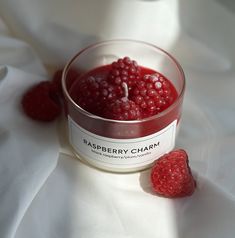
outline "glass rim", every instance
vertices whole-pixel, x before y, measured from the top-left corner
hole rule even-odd
[[[81,50],[70,59],[63,69],[62,76],[62,89],[65,96],[72,104],[76,109],[84,115],[89,117],[95,119],[107,122],[127,124],[132,124],[149,121],[159,118],[163,116],[172,110],[182,98],[184,94],[186,85],[185,76],[184,72],[181,66],[177,60],[169,53],[165,50],[151,43],[145,42],[145,41],[129,39],[113,39],[111,40],[106,40],[97,42],[89,45]],[[114,43],[118,43],[119,42],[131,42],[139,44],[145,45],[161,52],[167,56],[176,65],[179,72],[180,78],[182,81],[182,87],[177,98],[169,107],[155,115],[146,118],[135,120],[118,120],[106,118],[99,116],[98,116],[87,111],[78,105],[70,96],[66,86],[66,76],[67,72],[70,68],[70,67],[82,53],[88,50],[102,45]]]

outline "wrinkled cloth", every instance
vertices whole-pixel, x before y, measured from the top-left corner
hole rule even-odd
[[[235,160],[234,156],[235,136],[235,93],[235,46],[235,5],[233,1],[211,0],[206,1],[162,0],[157,1],[131,0],[125,1],[109,0],[71,0],[67,1],[45,0],[0,0],[0,238],[73,238],[77,237],[92,238],[163,238],[192,238],[205,237],[209,238],[234,237],[235,203]],[[175,56],[183,67],[186,77],[186,87],[181,126],[176,142],[176,148],[183,148],[188,151],[190,164],[197,182],[197,189],[191,197],[176,199],[169,199],[157,196],[152,191],[149,179],[150,170],[128,174],[106,173],[87,166],[75,158],[66,140],[65,126],[66,120],[62,117],[53,123],[41,123],[33,121],[26,117],[22,111],[20,100],[26,89],[39,82],[50,79],[55,70],[62,67],[75,54],[90,43],[115,38],[127,38],[147,41],[163,48]]]

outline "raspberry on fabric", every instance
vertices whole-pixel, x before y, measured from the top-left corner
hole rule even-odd
[[[151,171],[151,181],[153,189],[157,193],[162,196],[172,198],[189,196],[192,195],[196,187],[196,183],[191,172],[189,165],[188,156],[185,150],[179,149],[170,152],[164,155],[155,161],[155,163]]]
[[[45,81],[36,85],[31,88],[23,95],[21,103],[25,114],[32,119],[39,121],[43,121],[48,122],[53,120],[57,118],[59,115],[61,111],[59,100],[58,98],[51,89],[52,85],[50,81]]]
[[[62,94],[63,96],[62,87],[62,74],[63,70],[61,69],[58,70],[53,74],[52,79],[52,90],[57,94],[61,96]]]
[[[52,85],[51,87],[55,94],[56,94],[60,97],[64,96],[63,95],[62,84],[62,77],[63,69],[57,69],[59,70],[55,71],[52,77]],[[79,75],[78,71],[74,69],[70,69],[68,72],[67,79],[66,81],[67,83],[69,89],[74,82],[78,76]]]
[[[171,105],[174,101],[177,94],[173,92],[173,88],[171,88],[169,82],[164,77],[157,73],[153,74],[147,74],[142,77],[136,84],[132,89],[130,92],[130,99],[134,101],[143,111],[144,117],[147,117],[158,114],[160,112],[161,112]]]
[[[132,60],[128,57],[123,57],[125,58],[121,58],[116,61],[113,62],[111,66],[112,66],[111,70],[108,76],[108,81],[116,85],[120,85],[123,83],[127,83],[129,90],[134,86],[139,79],[140,77],[140,68],[137,63],[136,61]]]

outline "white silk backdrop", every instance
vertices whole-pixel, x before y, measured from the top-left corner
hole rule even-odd
[[[235,38],[235,5],[232,0],[210,0],[206,1],[180,0],[99,0],[0,0],[0,238],[7,238],[73,238],[77,237],[92,238],[140,238],[184,238],[205,237],[209,238],[234,237],[235,203],[235,175],[234,171],[235,119],[235,50],[234,46]],[[147,41],[163,48],[172,53],[182,65],[186,75],[187,85],[181,126],[176,145],[188,151],[192,168],[197,179],[197,189],[193,197],[171,200],[153,195],[148,180],[149,171],[123,175],[105,173],[91,168],[74,159],[64,137],[62,119],[54,123],[44,124],[33,122],[24,116],[19,104],[21,96],[26,89],[37,82],[50,78],[52,71],[63,66],[71,56],[83,47],[93,42],[115,38],[127,38]]]

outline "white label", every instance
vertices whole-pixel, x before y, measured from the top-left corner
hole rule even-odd
[[[69,136],[70,142],[73,147],[78,154],[93,164],[98,164],[100,168],[101,166],[117,169],[131,169],[141,167],[147,165],[151,163],[162,155],[168,152],[174,148],[175,142],[176,128],[177,120],[174,121],[166,127],[160,131],[156,133],[143,137],[131,139],[116,139],[104,137],[95,134],[88,131],[81,127],[70,117],[68,117],[69,129]]]

